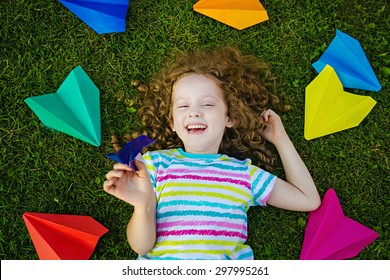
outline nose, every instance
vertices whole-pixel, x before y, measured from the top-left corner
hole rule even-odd
[[[189,115],[190,118],[198,118],[202,115],[200,113],[196,111],[197,112],[191,112]]]

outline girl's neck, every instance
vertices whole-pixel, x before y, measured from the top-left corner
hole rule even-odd
[[[199,153],[187,152],[180,148],[178,148],[179,153],[184,156],[188,158],[192,158],[194,159],[199,158],[203,158],[216,159],[220,157],[222,155],[218,153]]]

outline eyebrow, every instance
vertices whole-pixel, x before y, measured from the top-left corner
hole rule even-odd
[[[203,99],[201,100],[209,98],[214,100],[217,101],[218,101],[218,98],[215,97],[211,95],[207,95],[201,98]],[[174,103],[181,100],[187,101],[187,98],[183,97],[178,97],[180,98],[175,98],[173,101]]]

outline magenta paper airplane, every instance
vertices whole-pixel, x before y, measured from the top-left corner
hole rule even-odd
[[[301,260],[340,260],[354,257],[369,244],[380,236],[373,230],[345,216],[337,196],[333,189],[329,189],[323,198],[321,206],[317,210],[310,212],[300,257]]]

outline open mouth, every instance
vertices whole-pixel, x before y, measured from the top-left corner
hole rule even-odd
[[[190,124],[185,127],[187,131],[187,132],[192,133],[199,133],[204,131],[205,129],[206,131],[207,126],[202,124]]]

